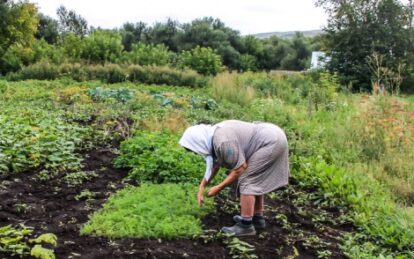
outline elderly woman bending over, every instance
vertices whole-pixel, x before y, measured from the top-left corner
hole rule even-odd
[[[231,227],[223,227],[221,231],[239,236],[256,235],[256,229],[265,229],[265,220],[263,216],[264,206],[264,194],[288,184],[289,168],[287,139],[284,131],[277,126],[269,123],[251,123],[233,120],[228,120],[215,125],[198,125],[190,127],[185,131],[179,143],[188,150],[204,156],[206,163],[206,172],[200,184],[198,194],[198,202],[201,207],[204,200],[204,190],[207,185],[215,176],[221,166],[230,169],[229,175],[219,184],[210,188],[207,193],[209,197],[215,196],[225,187],[237,180],[241,199],[241,214],[233,217],[236,224]]]

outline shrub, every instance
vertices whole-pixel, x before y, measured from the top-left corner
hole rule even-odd
[[[169,239],[176,238],[191,237],[202,234],[200,219],[213,210],[213,200],[207,198],[203,208],[199,207],[196,200],[196,187],[188,184],[184,185],[169,184],[155,185],[150,185],[144,184],[139,187],[135,187],[124,189],[111,196],[103,209],[93,214],[89,221],[81,230],[81,234],[86,234],[109,237],[160,238],[165,238]]]
[[[165,66],[160,67],[156,66],[124,65],[113,64],[99,65],[88,65],[77,63],[64,63],[59,66],[51,64],[47,61],[42,61],[23,68],[20,72],[7,74],[7,78],[12,81],[31,79],[50,80],[62,77],[68,77],[78,81],[95,80],[99,80],[106,83],[116,83],[128,81],[150,84],[161,84],[178,86],[203,87],[207,85],[208,79],[189,69],[181,70]]]
[[[122,38],[120,34],[114,32],[103,30],[97,30],[87,37],[84,41],[83,49],[81,53],[81,57],[86,60],[98,63],[112,62],[116,62],[120,57],[122,53],[123,47],[122,42]]]
[[[204,171],[205,165],[204,161],[201,156],[186,151],[178,144],[179,136],[170,134],[165,132],[157,133],[140,132],[137,136],[125,141],[121,144],[121,155],[115,161],[115,165],[118,167],[132,168],[129,174],[129,177],[139,182],[152,182],[157,183],[172,182],[176,183],[181,182],[186,182],[197,183],[202,177]]]
[[[178,59],[178,66],[183,68],[187,67],[188,68],[193,69],[199,73],[205,75],[215,75],[222,70],[222,64],[220,55],[216,54],[215,50],[198,46],[190,51],[183,51],[180,55]]]
[[[144,65],[153,65],[164,66],[170,63],[170,60],[172,56],[172,52],[170,52],[166,46],[162,44],[153,45],[152,43],[147,45],[142,43],[132,45],[132,51],[124,54],[125,61],[131,62],[135,64]]]
[[[150,66],[146,66],[132,65],[127,67],[128,72],[129,76],[128,80],[134,82],[140,82],[150,84],[162,84],[178,86],[183,86],[202,87],[207,85],[207,79],[198,75],[195,71],[189,70],[179,70],[168,67]]]
[[[37,80],[53,80],[59,77],[59,68],[48,61],[44,60],[41,61],[23,68],[19,72],[15,73],[12,73],[9,77],[9,79],[14,80],[39,79]]]

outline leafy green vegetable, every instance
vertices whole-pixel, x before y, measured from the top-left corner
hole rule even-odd
[[[197,187],[187,184],[162,184],[158,185],[144,184],[139,187],[133,187],[124,189],[111,196],[103,209],[92,215],[88,223],[83,226],[80,233],[99,236],[116,237],[157,238],[165,238],[169,239],[183,237],[191,237],[202,233],[200,221],[206,214],[212,212],[214,207],[212,199],[206,199],[203,208],[199,207],[196,199]]]
[[[36,258],[43,259],[55,259],[54,251],[53,250],[44,248],[40,245],[35,245],[31,250],[30,255]]]
[[[128,176],[139,182],[152,182],[157,183],[172,182],[176,183],[181,182],[190,182],[194,183],[199,181],[202,177],[205,165],[201,156],[188,152],[178,144],[179,136],[167,133],[167,132],[156,133],[140,132],[135,137],[121,143],[121,155],[116,159],[115,164],[118,167],[133,168]]]

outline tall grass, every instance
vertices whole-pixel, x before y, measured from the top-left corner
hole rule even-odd
[[[220,101],[226,100],[232,103],[236,103],[242,106],[247,106],[254,100],[255,96],[255,91],[252,86],[242,84],[239,80],[237,73],[232,73],[226,72],[220,74],[215,77],[212,83],[212,96],[216,99]]]
[[[74,63],[65,63],[58,65],[51,64],[47,61],[42,61],[23,68],[18,72],[8,74],[7,79],[13,81],[32,79],[45,80],[51,80],[59,78],[70,78],[80,82],[90,80],[99,80],[105,83],[118,83],[128,81],[149,84],[161,84],[176,86],[202,87],[207,85],[208,79],[198,74],[194,71],[188,69],[182,70],[165,66],[150,66],[109,64],[101,65],[94,65]]]
[[[406,109],[406,104],[394,98],[388,97],[373,97],[370,99],[365,99],[361,108],[360,114],[353,119],[352,125],[354,129],[349,131],[350,137],[353,141],[359,153],[361,160],[366,162],[366,169],[372,176],[391,188],[396,197],[406,203],[412,205],[414,200],[414,114]]]

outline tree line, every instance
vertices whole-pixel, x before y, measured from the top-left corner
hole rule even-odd
[[[109,63],[130,62],[142,65],[171,65],[181,67],[189,67],[203,74],[214,74],[224,68],[241,71],[271,70],[275,69],[294,70],[303,70],[309,66],[311,51],[315,42],[299,33],[291,40],[287,40],[276,37],[272,37],[268,39],[259,39],[253,36],[243,36],[236,30],[229,28],[221,20],[210,17],[196,19],[188,23],[181,24],[177,21],[169,19],[165,22],[158,22],[152,25],[148,25],[142,22],[133,23],[127,22],[122,27],[109,30],[90,27],[85,19],[74,11],[61,6],[57,10],[58,19],[54,19],[41,13],[37,12],[35,5],[28,2],[21,2],[5,1],[1,5],[3,15],[8,17],[3,22],[13,25],[17,19],[32,26],[13,28],[21,31],[22,37],[19,41],[10,40],[13,44],[5,44],[0,53],[1,61],[1,73],[19,70],[22,66],[44,59],[57,63],[63,60],[78,61],[89,63]],[[6,32],[2,32],[0,37],[11,38]],[[207,66],[202,68],[203,64]]]
[[[5,74],[42,60],[57,64],[64,62],[79,62],[85,64],[105,64],[109,63],[169,66],[180,68],[191,68],[202,74],[213,75],[224,69],[242,71],[275,70],[303,70],[309,68],[311,50],[321,50],[326,52],[330,58],[327,63],[327,69],[338,74],[342,84],[354,90],[369,89],[373,87],[383,87],[398,92],[401,84],[407,89],[413,89],[414,78],[413,63],[413,4],[411,0],[404,4],[398,0],[315,0],[316,5],[325,9],[329,16],[328,23],[322,35],[311,38],[304,37],[300,32],[288,40],[274,36],[266,39],[259,39],[251,35],[244,36],[238,31],[226,26],[221,20],[210,17],[196,19],[188,23],[181,23],[170,19],[150,25],[142,22],[127,22],[122,27],[108,30],[89,26],[87,20],[77,13],[62,6],[57,9],[57,20],[38,12],[34,3],[3,0],[0,4],[0,73]]]

